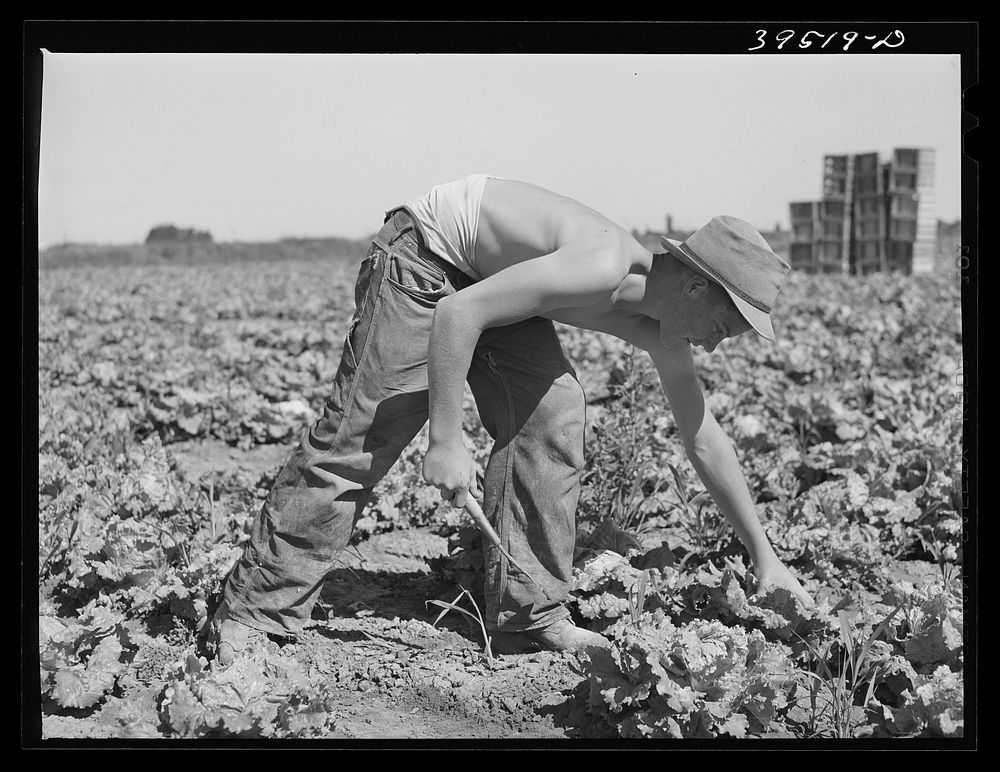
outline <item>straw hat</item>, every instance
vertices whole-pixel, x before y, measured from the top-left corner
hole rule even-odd
[[[683,242],[661,237],[662,246],[672,255],[725,289],[743,316],[757,333],[768,340],[775,341],[775,335],[770,315],[782,281],[791,267],[773,251],[761,235],[748,223],[737,218],[723,215],[712,219]]]

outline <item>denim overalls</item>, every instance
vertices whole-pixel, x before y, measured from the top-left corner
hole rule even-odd
[[[310,617],[313,605],[373,490],[428,419],[427,363],[429,338],[436,302],[475,281],[426,249],[406,209],[391,211],[361,264],[355,291],[356,310],[348,328],[339,368],[321,418],[307,431],[283,468],[258,515],[245,551],[227,578],[223,593],[222,613],[262,631],[285,635],[298,633]],[[534,317],[512,325],[487,329],[477,345],[467,378],[483,423],[495,441],[485,473],[484,510],[513,558],[543,584],[544,592],[486,543],[486,624],[491,630],[521,631],[545,626],[569,615],[564,604],[571,574],[584,445],[586,399],[549,319]]]

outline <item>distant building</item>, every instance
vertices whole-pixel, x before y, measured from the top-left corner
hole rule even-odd
[[[934,150],[923,148],[896,148],[890,161],[882,163],[877,153],[846,155],[828,155],[824,157],[822,196],[821,201],[791,202],[790,209],[792,239],[789,247],[790,263],[794,269],[812,272],[851,273],[861,275],[877,271],[896,271],[906,273],[925,273],[933,270],[937,248],[937,224],[934,201]]]
[[[155,226],[150,230],[146,238],[146,244],[169,242],[213,242],[212,234],[207,231],[201,231],[191,228],[179,228],[170,224]]]

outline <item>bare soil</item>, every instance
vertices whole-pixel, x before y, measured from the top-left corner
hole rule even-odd
[[[316,688],[326,685],[334,695],[335,706],[331,713],[334,739],[477,739],[613,737],[614,732],[585,713],[586,685],[571,654],[544,652],[516,655],[494,655],[492,664],[486,659],[480,631],[452,612],[436,626],[432,624],[441,609],[424,602],[444,596],[427,562],[445,553],[447,540],[423,528],[376,535],[343,555],[344,566],[331,574],[314,615],[313,624],[298,641],[268,641],[277,656],[296,660]],[[92,711],[60,709],[53,705],[43,706],[43,738],[151,738],[167,736],[159,708],[169,675],[199,644],[170,627],[170,620],[160,620],[163,630],[150,630],[152,637],[138,651],[131,670],[114,694]]]

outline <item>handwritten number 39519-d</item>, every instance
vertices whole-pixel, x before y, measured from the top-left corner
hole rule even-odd
[[[798,43],[798,48],[806,49],[818,43],[820,49],[824,49],[839,35],[844,41],[841,51],[847,51],[860,36],[857,31],[835,32],[825,36],[820,32],[811,30],[802,34]],[[894,30],[879,40],[878,35],[866,35],[862,38],[867,41],[876,41],[871,45],[871,50],[875,50],[883,46],[890,49],[899,47],[906,41],[902,31]],[[795,38],[797,33],[789,28],[774,35],[777,50],[781,50],[789,41]],[[759,50],[767,45],[768,30],[758,29],[756,33],[758,45],[747,49],[749,51]]]

